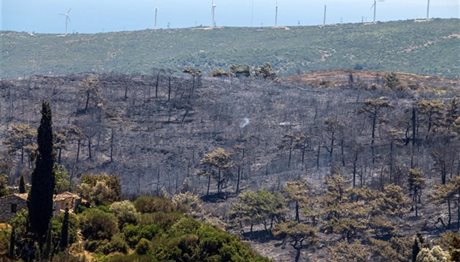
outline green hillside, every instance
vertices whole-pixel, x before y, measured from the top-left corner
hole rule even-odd
[[[93,34],[76,34],[65,36],[46,34],[30,35],[26,33],[8,32],[1,32],[1,42],[0,77],[13,77],[30,74],[60,74],[91,71],[106,72],[111,71],[148,73],[153,68],[165,68],[178,69],[188,66],[195,66],[207,71],[220,67],[226,68],[232,64],[244,64],[255,65],[270,62],[283,74],[290,74],[300,71],[308,71],[343,68],[362,68],[368,70],[400,71],[424,74],[450,76],[460,76],[460,19],[435,19],[428,22],[403,21],[372,24],[351,24],[333,25],[322,28],[317,26],[281,28],[223,28],[211,30],[201,28],[165,30],[155,30]]]

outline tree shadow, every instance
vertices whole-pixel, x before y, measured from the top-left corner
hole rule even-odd
[[[219,192],[221,193],[216,193],[202,196],[201,199],[203,202],[212,203],[224,202],[228,199],[236,196],[235,193],[229,192]]]
[[[270,241],[275,240],[275,238],[272,233],[271,231],[261,230],[257,230],[259,231],[247,232],[241,234],[242,238],[246,240],[253,241],[260,243],[266,243]]]

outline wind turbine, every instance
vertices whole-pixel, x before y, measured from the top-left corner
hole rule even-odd
[[[426,19],[429,20],[430,16],[430,0],[428,0],[427,3],[427,10]]]
[[[68,23],[70,23],[70,13],[72,9],[71,8],[65,13],[59,13],[59,15],[61,15],[65,17],[65,33],[67,36],[68,28]]]
[[[254,0],[252,0],[252,4],[251,15],[251,26],[254,26]]]
[[[158,9],[156,6],[155,11],[154,25],[154,29],[157,29],[157,23],[158,13]]]
[[[275,27],[277,27],[278,23],[278,3],[276,0],[275,13]]]
[[[377,2],[384,2],[384,0],[374,0],[373,5],[370,7],[374,9],[373,17],[373,21],[374,23],[376,22],[377,8]]]
[[[323,22],[323,26],[325,26],[326,22],[327,7],[327,5],[324,5],[324,9]]]
[[[215,5],[214,0],[212,0],[212,26],[215,27],[216,27],[215,13],[216,7],[216,3]]]

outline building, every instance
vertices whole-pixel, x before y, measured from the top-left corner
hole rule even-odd
[[[58,216],[61,212],[64,212],[66,208],[68,208],[70,212],[74,212],[76,209],[81,203],[81,197],[76,194],[69,192],[64,192],[54,196],[53,202],[54,212],[54,216]]]
[[[27,201],[28,195],[27,193],[21,194],[17,193],[0,198],[0,223],[4,223],[7,222],[15,216],[17,212],[21,211],[23,209],[27,208]],[[53,215],[57,216],[67,208],[68,208],[70,212],[74,212],[81,203],[81,197],[76,194],[69,192],[64,192],[59,194],[58,194],[53,197],[53,204],[54,208]]]
[[[26,193],[24,194],[14,194],[10,195],[0,198],[0,223],[4,223],[9,221],[10,220],[15,217],[16,213],[22,210],[23,209],[27,208],[27,200],[28,194]]]

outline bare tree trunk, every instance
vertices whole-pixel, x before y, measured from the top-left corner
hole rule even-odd
[[[158,98],[158,94],[159,82],[160,75],[158,73],[157,76],[155,86],[155,98]]]
[[[450,198],[447,199],[448,209],[448,228],[450,228],[451,224],[451,220],[452,216],[451,211],[451,202]]]
[[[373,165],[375,162],[375,131],[377,123],[377,112],[375,111],[372,118],[372,128],[371,143],[372,161]]]
[[[82,140],[78,139],[77,144],[77,151],[76,158],[76,162],[79,162],[80,149],[81,145],[81,141]]]
[[[171,76],[169,76],[168,79],[168,101],[170,101],[171,93]],[[176,93],[177,95],[177,90]]]
[[[242,166],[238,165],[237,176],[236,194],[238,194],[240,190],[240,185],[241,171],[241,167]]]
[[[300,222],[299,207],[300,209],[299,205],[299,201],[295,201],[295,203],[296,207],[295,205],[296,216],[295,218],[297,222]]]
[[[356,179],[357,169],[358,153],[359,152],[355,152],[355,154],[353,164],[353,188],[355,188],[356,184]]]
[[[90,95],[90,91],[89,88],[86,92],[87,97],[86,95],[85,111],[87,111],[89,106]]]
[[[320,163],[319,164],[320,160],[320,156],[321,144],[318,144],[317,150],[316,161],[316,165],[317,169],[319,169]]]
[[[114,145],[113,147],[114,141],[114,129],[112,128],[111,132],[110,147],[110,162],[113,162],[113,149]]]
[[[92,159],[92,151],[91,153],[92,148],[91,148],[92,146],[91,139],[92,138],[88,137],[88,158],[91,159]]]

